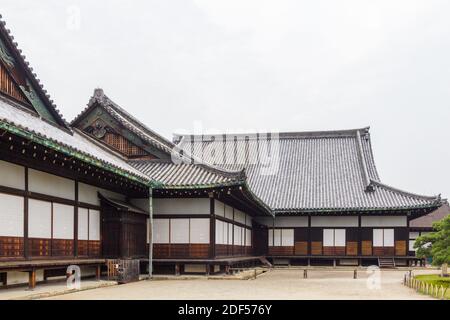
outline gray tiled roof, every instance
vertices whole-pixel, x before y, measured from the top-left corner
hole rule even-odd
[[[410,193],[390,187],[380,182],[379,176],[374,162],[368,128],[354,130],[287,133],[260,135],[221,135],[214,138],[202,136],[185,136],[175,135],[174,139],[180,148],[206,162],[225,169],[238,170],[245,168],[250,189],[276,213],[294,213],[302,211],[342,211],[426,208],[436,206],[441,203],[440,197],[428,197]],[[273,162],[267,162],[266,154],[272,155]],[[273,139],[262,139],[266,136]]]
[[[244,182],[245,180],[245,175],[243,171],[231,172],[217,169],[200,164],[174,163],[170,160],[130,160],[129,163],[131,165],[136,169],[145,174],[151,179],[163,184],[164,188],[205,187],[231,185]]]

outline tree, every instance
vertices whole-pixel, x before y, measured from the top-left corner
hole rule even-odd
[[[433,223],[433,230],[435,231],[423,235],[417,238],[414,245],[414,248],[417,249],[416,256],[423,258],[432,258],[432,264],[438,266],[445,264],[450,264],[450,215],[441,220]]]

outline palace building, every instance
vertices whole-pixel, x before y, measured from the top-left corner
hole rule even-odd
[[[416,259],[410,245],[410,221],[434,211],[446,202],[438,196],[427,197],[400,190],[382,183],[374,162],[368,128],[338,131],[201,136],[176,134],[171,142],[152,130],[107,97],[102,89],[96,89],[86,108],[70,123],[65,121],[14,41],[4,22],[0,21],[0,282],[4,285],[28,282],[31,288],[39,281],[64,274],[68,265],[79,265],[85,274],[100,274],[106,267],[106,259],[136,259],[151,272],[225,272],[233,265],[270,264],[399,265],[407,265]]]

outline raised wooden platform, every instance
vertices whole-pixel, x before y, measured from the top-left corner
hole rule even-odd
[[[101,268],[107,261],[104,259],[65,259],[55,260],[49,259],[47,260],[32,260],[10,261],[0,261],[0,270],[3,274],[1,280],[5,286],[7,283],[7,276],[6,272],[16,271],[23,272],[28,272],[29,276],[29,288],[34,289],[36,285],[36,270],[50,270],[66,268],[71,265],[82,266],[91,266],[96,267],[96,274],[97,278],[100,278]]]

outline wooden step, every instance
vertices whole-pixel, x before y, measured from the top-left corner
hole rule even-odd
[[[394,268],[396,267],[394,258],[383,258],[379,257],[378,260],[378,264],[380,268]]]
[[[261,262],[262,263],[270,268],[274,267],[273,266],[265,257],[260,257],[259,259]]]

